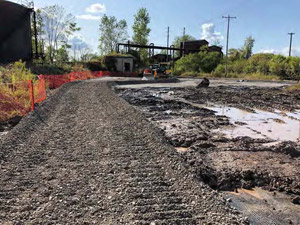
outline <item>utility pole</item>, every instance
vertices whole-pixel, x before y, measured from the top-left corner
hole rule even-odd
[[[182,41],[183,45],[182,43],[182,48],[185,49],[185,33],[186,29],[184,26],[183,30],[183,34]],[[184,50],[182,51],[181,49],[181,55],[185,56],[184,55]]]
[[[238,17],[232,17],[229,15],[227,16],[226,16],[221,17],[228,20],[227,31],[227,37],[226,52],[226,68],[225,77],[227,77],[228,73],[228,51],[229,39],[230,25],[230,21],[231,19],[235,19]]]
[[[289,53],[289,57],[291,57],[292,47],[292,43],[293,35],[296,33],[291,33],[293,32],[287,34],[290,35],[290,42]]]
[[[167,63],[169,60],[169,48],[168,50],[169,46],[169,35],[170,29],[168,26],[167,37]]]

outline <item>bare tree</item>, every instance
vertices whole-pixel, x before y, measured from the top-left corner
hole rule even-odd
[[[79,30],[81,29],[76,27],[75,18],[72,14],[67,14],[63,7],[56,5],[48,6],[41,9],[41,15],[43,22],[43,30],[47,48],[48,50],[48,56],[51,63],[53,63],[55,57],[55,53],[58,49],[60,45],[66,45],[69,36],[75,31]]]

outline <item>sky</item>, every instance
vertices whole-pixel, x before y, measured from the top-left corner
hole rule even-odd
[[[94,51],[97,51],[99,35],[99,26],[101,17],[105,14],[109,16],[115,16],[118,20],[125,19],[128,24],[128,33],[132,38],[132,27],[134,20],[134,16],[140,7],[144,7],[148,9],[151,19],[150,25],[151,31],[149,39],[149,43],[153,43],[157,45],[165,46],[167,42],[167,27],[170,27],[170,41],[172,42],[176,36],[182,35],[184,26],[187,34],[191,35],[197,39],[206,39],[212,44],[218,42],[223,46],[225,52],[226,40],[227,20],[221,17],[229,15],[238,17],[235,19],[231,20],[229,48],[241,48],[246,37],[251,35],[255,40],[254,52],[287,54],[289,46],[289,32],[295,32],[293,43],[293,55],[300,55],[300,28],[299,24],[300,16],[299,12],[300,4],[300,0],[188,0],[46,0],[34,0],[36,7],[40,8],[46,6],[56,4],[63,6],[67,12],[76,16],[76,22],[82,29],[76,34],[76,38],[83,42]]]

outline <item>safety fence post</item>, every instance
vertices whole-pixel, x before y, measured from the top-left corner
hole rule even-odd
[[[70,82],[71,82],[75,80],[74,73],[72,72],[69,74],[70,78]]]
[[[30,93],[31,105],[31,111],[35,110],[34,109],[34,93],[33,84],[32,80],[28,80],[28,85]]]
[[[103,71],[100,71],[100,77],[104,76],[103,75]]]

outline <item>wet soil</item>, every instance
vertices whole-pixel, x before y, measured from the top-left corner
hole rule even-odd
[[[280,88],[272,88],[250,87],[242,86],[238,87],[228,86],[221,86],[205,89],[194,89],[196,88],[185,89],[181,92],[184,98],[191,101],[204,104],[207,102],[212,102],[226,105],[251,111],[256,108],[273,112],[275,109],[283,111],[293,111],[300,108],[300,92],[289,93],[284,91],[284,87]]]
[[[175,147],[185,163],[185,168],[192,173],[199,179],[215,190],[236,193],[235,195],[229,194],[230,203],[249,218],[250,224],[300,224],[300,207],[292,202],[300,195],[300,145],[299,141],[300,133],[300,93],[287,94],[280,88],[238,87],[216,87],[200,89],[194,88],[157,88],[129,89],[120,87],[116,90],[120,96],[143,112],[150,121],[162,130],[169,143]],[[258,200],[243,194],[243,190],[251,190],[256,187],[260,187],[269,192],[273,193],[280,192],[281,198],[271,198],[272,194],[262,194],[262,198]]]
[[[287,94],[280,88],[234,87],[214,87],[205,89],[187,88],[157,88],[135,89],[118,89],[119,95],[142,111],[148,119],[162,129],[170,144],[177,148],[186,162],[186,167],[214,189],[232,191],[238,188],[245,188],[250,189],[258,186],[270,190],[277,190],[300,195],[300,143],[295,141],[282,141],[274,140],[266,135],[262,135],[258,138],[249,136],[246,132],[235,137],[226,135],[222,131],[231,128],[245,126],[245,121],[234,121],[225,115],[220,115],[215,111],[211,110],[208,104],[224,104],[228,106],[254,113],[256,109],[265,110],[272,112],[283,110],[287,113],[293,113],[300,109],[300,93]],[[296,125],[300,123],[299,118],[293,118]],[[279,123],[273,120],[265,123]],[[259,133],[259,126],[254,132]]]

